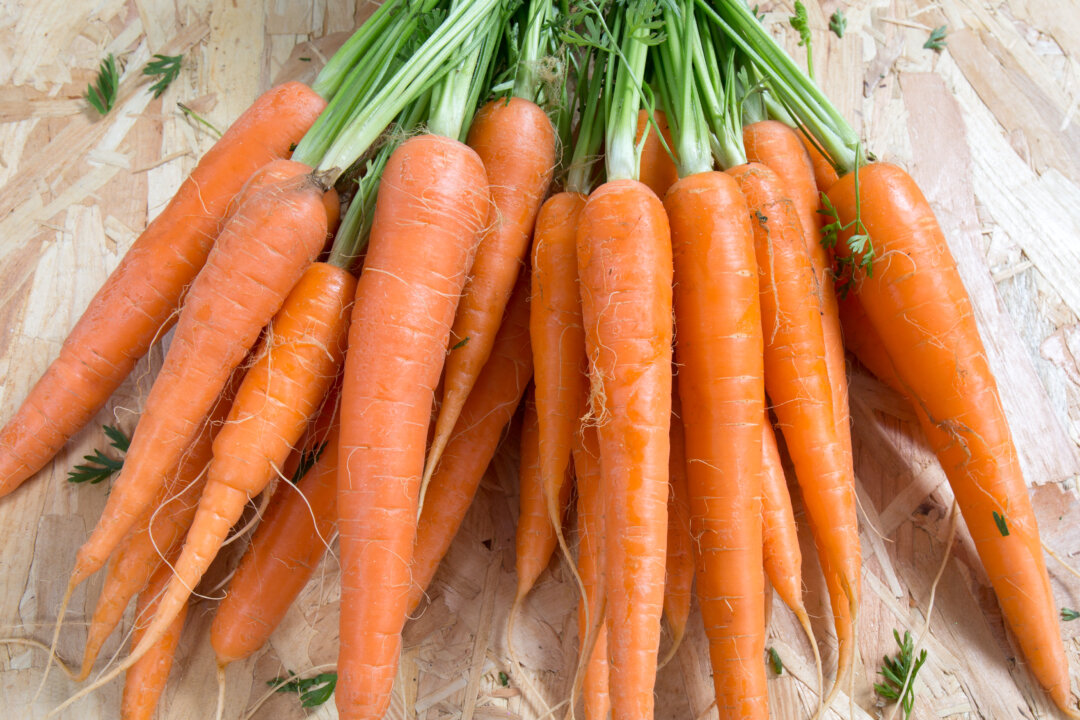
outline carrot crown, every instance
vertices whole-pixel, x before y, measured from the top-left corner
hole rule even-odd
[[[694,69],[701,88],[706,117],[712,130],[712,151],[721,167],[725,169],[747,163],[742,137],[742,117],[741,106],[737,93],[735,48],[726,47],[702,17],[693,31]],[[722,68],[718,60],[723,55],[725,61]]]
[[[676,149],[676,164],[681,177],[712,170],[712,159],[709,146],[709,132],[702,110],[702,104],[695,76],[695,44],[700,51],[693,1],[689,0],[676,6],[664,5],[664,19],[666,27],[666,38],[658,47],[658,61],[656,65],[656,75]]]
[[[551,0],[530,0],[528,18],[524,35],[517,56],[513,90],[513,96],[536,102],[540,99],[541,83],[538,71],[542,60],[552,49],[551,24],[554,17],[554,11]]]
[[[599,64],[596,49],[588,48],[580,63],[576,86],[579,91],[578,96],[580,109],[577,139],[567,172],[566,190],[587,195],[591,189],[595,162],[598,157],[603,137],[603,119],[601,104],[604,85],[604,72],[590,72],[590,68],[594,63]]]

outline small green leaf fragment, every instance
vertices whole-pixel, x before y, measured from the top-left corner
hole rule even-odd
[[[336,686],[337,676],[336,672],[321,673],[310,678],[299,678],[289,670],[289,678],[279,677],[267,681],[267,685],[275,688],[275,692],[284,693],[295,693],[299,695],[302,707],[306,708],[315,707],[323,704],[332,697]]]
[[[993,514],[994,520],[1000,533],[1004,537],[1008,537],[1010,533],[1005,517],[994,510]]]
[[[768,650],[769,660],[773,673],[778,676],[782,674],[784,669],[782,661],[775,647],[770,647]]]
[[[310,448],[302,452],[301,456],[295,471],[289,481],[296,486],[300,481],[321,457],[328,443],[324,442],[314,448]]]
[[[467,336],[464,338],[453,346],[452,346],[451,350],[456,350],[461,348],[465,346],[469,341],[469,336]]]
[[[181,68],[182,55],[170,56],[155,54],[154,59],[145,66],[142,74],[157,78],[151,89],[154,98],[160,97],[168,87],[177,77]]]
[[[830,17],[829,28],[838,38],[842,38],[846,29],[847,22],[842,10],[837,9]]]
[[[933,29],[923,46],[923,48],[940,52],[947,44],[946,38],[947,36],[947,25],[942,25]]]
[[[503,671],[499,671],[498,676],[499,684],[503,687],[509,687],[509,675]]]
[[[894,638],[900,649],[895,657],[885,656],[879,673],[885,679],[885,683],[876,683],[873,688],[883,699],[894,702],[899,700],[904,713],[905,720],[909,720],[914,707],[914,691],[916,675],[927,659],[927,650],[922,650],[917,660],[914,657],[914,645],[910,632],[906,631],[902,640],[897,630],[893,630]],[[907,679],[907,688],[903,688]],[[904,691],[903,697],[899,694]]]
[[[310,62],[312,58],[308,57],[299,57],[298,60],[304,62]]]
[[[1072,621],[1080,618],[1080,614],[1077,610],[1065,607],[1062,607],[1060,611],[1061,619],[1066,622]]]
[[[84,483],[97,484],[102,482],[121,470],[124,463],[123,458],[115,459],[105,455],[100,449],[95,449],[92,454],[83,456],[85,463],[74,467],[68,474],[68,481],[74,483]],[[126,452],[131,440],[119,429],[105,424],[104,431],[110,441],[110,445],[121,453]]]
[[[101,62],[95,82],[88,86],[85,97],[89,104],[102,116],[108,113],[114,105],[118,91],[120,72],[114,55],[110,53]]]
[[[808,14],[805,5],[798,0],[796,0],[794,7],[796,13],[789,18],[791,26],[799,33],[800,39],[799,45],[803,46],[807,44],[811,41],[810,31],[808,21]]]

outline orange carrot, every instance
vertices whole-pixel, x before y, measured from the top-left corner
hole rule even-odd
[[[255,171],[276,158],[286,157],[324,108],[326,102],[306,86],[292,81],[267,91],[242,115],[200,161],[169,204],[144,231],[92,301],[61,348],[60,354],[33,388],[20,408],[0,432],[0,496],[7,494],[43,467],[75,432],[89,422],[149,348],[167,329],[184,293],[204,263],[220,230],[229,203]]]
[[[587,200],[578,229],[578,261],[590,378],[590,413],[598,428],[605,513],[605,579],[612,710],[615,718],[651,718],[662,612],[667,525],[669,429],[671,412],[672,270],[670,234],[662,203],[646,185],[633,180],[612,180],[597,188]]]
[[[147,653],[127,671],[122,698],[121,720],[149,720],[153,718],[158,701],[166,685],[187,613],[186,602],[164,633]],[[140,592],[136,608],[136,620],[132,638],[132,647],[138,645],[148,630],[150,620],[156,612],[159,600],[172,576],[172,569],[168,563],[162,563],[154,574],[146,588]]]
[[[469,131],[468,144],[481,158],[489,179],[493,206],[492,225],[482,239],[455,317],[450,339],[451,349],[446,361],[442,403],[425,468],[423,487],[427,487],[471,389],[491,351],[500,320],[526,256],[538,211],[550,184],[556,162],[556,134],[546,113],[534,103],[519,97],[491,101],[477,112]]]
[[[862,257],[855,257],[854,286],[863,309],[889,357],[897,379],[915,407],[921,424],[945,471],[1008,623],[1033,673],[1058,706],[1073,718],[1078,716],[1071,704],[1069,674],[1053,595],[1045,565],[1035,517],[994,379],[990,370],[968,296],[934,213],[911,177],[898,166],[875,162],[841,178],[827,193],[842,224],[852,224],[838,238],[837,255],[850,258],[847,240],[856,229],[869,235],[876,253],[872,275],[859,265]]]
[[[336,486],[338,459],[338,426],[334,423],[324,443],[312,450],[318,453],[317,459],[295,487],[279,487],[274,496],[229,586],[227,594],[218,607],[211,627],[210,638],[219,666],[245,658],[263,646],[306,584],[323,556],[334,528],[336,517]],[[336,416],[336,403],[322,412]]]
[[[342,718],[381,718],[389,702],[412,585],[411,570],[429,417],[456,307],[489,209],[487,176],[478,154],[460,142],[436,135],[420,135],[403,142],[388,160],[380,187],[364,270],[357,286],[343,386],[338,501],[342,586],[337,706]]]
[[[764,375],[762,325],[755,244],[746,202],[734,177],[720,172],[700,172],[684,177],[669,190],[664,201],[671,224],[675,274],[675,319],[678,330],[676,352],[685,440],[686,471],[692,532],[697,550],[697,592],[709,645],[719,718],[769,718],[765,665],[764,576],[762,554],[762,423],[764,415]]]
[[[666,664],[678,650],[684,636],[689,615],[694,571],[694,560],[691,536],[689,491],[687,485],[684,431],[675,381],[672,399],[673,410],[670,432],[671,447],[669,464],[670,494],[668,505],[668,537],[664,607],[664,615],[672,634],[672,643],[660,665]]]
[[[539,460],[540,516],[532,514],[530,475],[521,473],[521,511],[518,522],[518,536],[535,533],[545,538],[540,548],[532,541],[518,544],[518,598],[522,597],[549,560],[555,546],[548,548],[546,543],[556,540],[555,530],[565,505],[562,499],[569,487],[566,479],[574,433],[578,424],[577,409],[586,387],[584,330],[581,318],[581,304],[577,281],[576,238],[577,224],[587,196],[574,192],[564,192],[547,199],[537,218],[532,251],[532,297],[530,303],[530,332],[535,370],[535,391],[539,430],[536,451]],[[526,571],[521,565],[525,547],[531,551],[524,556],[536,558],[536,567]],[[530,467],[523,459],[522,468]]]
[[[228,378],[323,245],[327,231],[322,186],[296,162],[297,176],[265,188],[239,209],[221,233],[205,265],[189,291],[169,352],[151,392],[125,461],[96,529],[80,550],[71,582],[72,588],[103,565],[116,544],[153,499],[165,476],[199,430],[199,425]]]
[[[810,142],[800,133],[800,138],[812,162],[815,183],[819,192],[827,192],[839,178],[838,173],[831,163],[815,144]]]
[[[584,685],[585,720],[605,720],[611,707],[609,692],[609,672],[607,650],[607,630],[604,617],[604,549],[605,545],[604,522],[604,505],[601,486],[600,451],[595,427],[585,425],[574,434],[573,455],[578,490],[577,519],[579,541],[578,558],[578,571],[585,589],[585,602],[579,605],[578,624],[580,652],[583,657],[589,650],[589,633],[595,634],[591,652],[585,660]]]
[[[481,480],[495,453],[504,432],[518,406],[532,375],[532,357],[529,335],[528,275],[523,272],[507,307],[490,355],[462,411],[438,469],[432,479],[425,504],[418,521],[412,568],[412,586],[408,605],[410,613],[418,605],[463,521]],[[549,545],[554,548],[553,533]]]
[[[639,177],[640,181],[648,186],[662,200],[669,188],[679,179],[677,167],[670,153],[675,151],[666,115],[662,110],[654,110],[655,121],[665,142],[663,144],[654,127],[649,122],[647,110],[642,109],[638,111],[637,127],[635,141],[639,143],[647,127],[649,132],[641,151]]]

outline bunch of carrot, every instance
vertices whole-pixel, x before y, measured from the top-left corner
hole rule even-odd
[[[1039,682],[1071,718],[1068,674],[1035,521],[964,289],[932,213],[910,178],[894,165],[865,164],[854,133],[737,0],[588,2],[565,13],[543,0],[516,9],[501,0],[390,0],[335,55],[312,88],[290,82],[263,95],[210,151],[100,291],[47,372],[0,434],[0,495],[31,478],[98,409],[176,316],[173,340],[98,526],[78,554],[68,592],[109,563],[79,675],[85,679],[132,596],[140,595],[132,653],[79,697],[126,670],[124,717],[150,717],[163,685],[190,595],[252,500],[276,487],[210,632],[220,670],[262,646],[337,535],[342,582],[337,704],[341,717],[379,719],[388,709],[405,620],[422,600],[523,397],[516,587],[510,624],[558,548],[578,580],[580,660],[569,704],[583,700],[586,718],[652,718],[654,674],[679,649],[696,584],[721,718],[766,718],[766,578],[796,615],[818,654],[801,592],[801,557],[770,409],[790,455],[829,593],[838,645],[835,679],[818,710],[821,715],[853,675],[861,574],[844,346],[911,400],[951,482],[1004,611]],[[763,88],[791,125],[764,118],[742,127]],[[540,78],[541,60],[564,66],[562,84]],[[811,157],[824,158],[845,177],[816,171]],[[336,186],[350,197],[341,226]],[[661,658],[662,617],[673,637]],[[563,525],[576,508],[576,530],[568,540]],[[399,131],[372,147],[391,121]],[[603,143],[603,172],[593,165]]]

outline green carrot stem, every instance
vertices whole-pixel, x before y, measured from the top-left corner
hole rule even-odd
[[[537,70],[541,59],[548,53],[550,38],[550,21],[553,15],[551,0],[530,0],[528,21],[521,45],[514,83],[513,96],[534,101],[538,100],[540,89]]]
[[[388,28],[404,10],[405,0],[387,0],[364,22],[331,58],[320,72],[312,86],[313,90],[327,100],[332,99],[340,88],[346,77],[357,63],[362,60],[366,61],[372,48],[381,37],[385,35]]]

